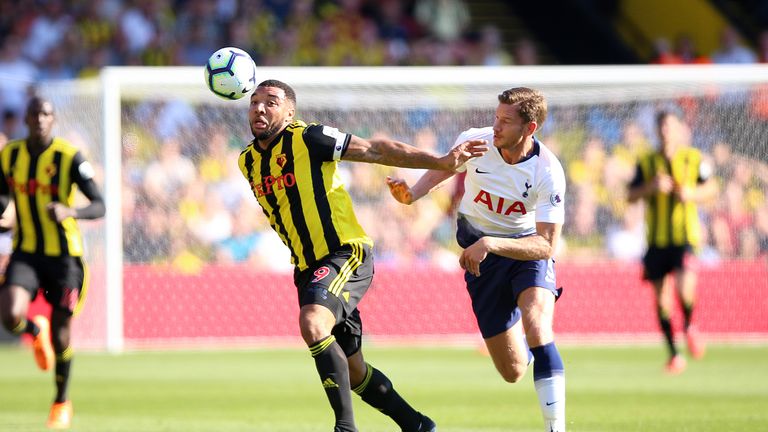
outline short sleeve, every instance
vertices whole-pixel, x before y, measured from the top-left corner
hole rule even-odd
[[[538,193],[536,205],[536,222],[542,222],[564,224],[564,204],[566,188],[566,184],[564,172],[559,162],[555,162],[546,167],[540,183]]]
[[[697,183],[700,184],[704,183],[712,177],[713,173],[713,168],[711,163],[707,161],[702,161],[699,166],[698,176],[697,179]]]
[[[310,153],[314,156],[324,161],[339,161],[346,151],[351,138],[351,134],[344,133],[335,128],[319,124],[313,124],[304,129],[303,138]]]
[[[73,157],[72,163],[71,174],[72,179],[79,185],[86,181],[94,179],[95,171],[92,165],[83,157],[82,153],[78,151]]]

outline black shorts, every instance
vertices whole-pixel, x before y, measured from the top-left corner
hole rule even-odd
[[[37,294],[38,289],[42,289],[44,297],[53,308],[67,312],[71,315],[76,315],[82,307],[86,296],[86,268],[81,257],[66,256],[56,257],[44,256],[20,252],[13,252],[7,268],[4,286],[21,286],[29,292],[33,301]]]
[[[374,272],[373,256],[370,246],[362,244],[346,245],[315,263],[303,271],[294,273],[294,282],[297,288],[300,307],[310,304],[322,305],[330,309],[336,318],[336,324],[332,333],[348,357],[360,350],[362,339],[362,323],[357,306],[371,284]]]
[[[686,258],[692,251],[691,246],[672,246],[674,247],[660,248],[650,247],[643,258],[644,273],[642,277],[646,280],[652,281],[661,279],[668,274],[678,270],[685,268]]]

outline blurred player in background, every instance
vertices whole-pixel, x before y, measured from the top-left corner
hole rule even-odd
[[[12,230],[15,218],[15,210],[12,202],[1,215],[0,213],[0,287],[5,279],[5,272],[12,250]],[[0,132],[0,150],[8,143],[7,137],[4,133]]]
[[[13,203],[11,203],[2,214],[0,217],[0,287],[4,283],[6,270],[13,250],[13,227],[15,223],[15,209]]]
[[[464,193],[458,208],[457,239],[463,250],[460,259],[478,325],[496,369],[508,383],[518,382],[525,374],[532,355],[534,382],[547,432],[565,432],[565,383],[563,362],[554,341],[553,324],[555,301],[560,294],[555,284],[554,256],[564,221],[565,176],[560,162],[534,135],[546,118],[547,108],[544,96],[538,91],[527,88],[513,88],[500,93],[493,127],[469,129],[458,136],[457,142],[479,139],[492,140],[495,148],[478,158],[469,160],[460,170],[465,172]],[[411,204],[450,178],[454,172],[427,171],[411,188],[402,179],[388,178],[387,183],[394,198],[403,204]]]
[[[55,369],[56,394],[46,426],[53,429],[66,429],[70,427],[73,413],[72,406],[67,394],[73,353],[70,343],[71,321],[82,307],[86,292],[87,270],[83,261],[83,243],[76,219],[93,219],[102,217],[105,213],[104,201],[94,180],[94,169],[84,158],[78,149],[62,138],[53,136],[54,108],[50,101],[34,95],[29,102],[25,117],[28,134],[27,138],[9,142],[0,152],[0,214],[4,211],[12,198],[16,208],[16,220],[11,258],[7,268],[5,281],[0,290],[0,317],[5,328],[15,335],[28,334],[32,336],[35,359],[39,368],[43,370]],[[42,289],[43,297],[53,308],[49,319],[39,314],[29,321],[27,315],[30,303],[37,295],[38,289]],[[91,201],[86,207],[72,208],[77,187]]]
[[[667,276],[673,274],[677,294],[682,305],[687,344],[692,357],[698,359],[704,355],[705,347],[692,320],[696,298],[696,276],[693,249],[698,246],[700,238],[700,225],[697,204],[711,197],[716,190],[714,182],[710,181],[712,170],[709,164],[704,161],[701,153],[690,145],[691,131],[680,115],[672,111],[661,111],[657,114],[656,123],[660,144],[658,149],[640,157],[637,164],[635,177],[630,184],[628,198],[630,202],[645,199],[648,249],[643,259],[644,279],[650,281],[654,289],[659,324],[667,343],[669,355],[665,370],[671,374],[682,373],[686,367],[686,360],[679,353],[676,347],[670,316],[674,300]]]
[[[296,110],[296,94],[290,86],[278,80],[267,80],[257,86],[250,98],[249,121],[254,139],[239,156],[239,166],[270,223],[291,252],[300,309],[299,321],[301,333],[314,359],[320,379],[335,415],[335,432],[356,431],[351,396],[353,390],[365,402],[392,418],[403,432],[436,431],[435,422],[410,406],[394,389],[389,379],[381,372],[365,362],[361,351],[362,323],[357,306],[371,284],[374,271],[372,249],[373,243],[358,223],[348,194],[342,185],[337,168],[339,159],[412,168],[454,169],[486,151],[486,143],[478,140],[461,143],[441,157],[406,144],[382,138],[366,140],[331,127],[317,124],[308,125],[294,118]]]

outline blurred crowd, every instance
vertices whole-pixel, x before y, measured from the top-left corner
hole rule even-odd
[[[521,39],[512,54],[504,50],[499,30],[492,26],[474,29],[466,2],[459,0],[74,0],[0,1],[0,108],[3,112],[0,140],[24,136],[21,113],[26,102],[25,84],[40,80],[95,76],[104,65],[200,65],[220,46],[233,45],[248,50],[259,65],[480,65],[537,64],[536,44]],[[251,138],[239,108],[146,101],[125,105],[123,133],[123,207],[125,260],[136,263],[170,263],[182,271],[195,272],[207,263],[245,263],[256,270],[291,271],[288,251],[269,227],[236,165],[238,154]],[[637,155],[656,146],[653,118],[658,103],[635,102],[584,106],[553,106],[540,138],[559,155],[569,179],[567,218],[561,255],[569,258],[638,260],[644,249],[643,205],[626,205],[626,186],[632,178]],[[768,122],[768,90],[756,89],[750,97],[724,102],[703,97],[671,101],[685,111],[691,128],[691,142],[710,159],[720,191],[716,200],[701,206],[705,243],[699,254],[704,262],[768,257],[768,155],[753,133]],[[389,197],[383,179],[390,174],[416,181],[420,172],[363,164],[341,163],[343,176],[356,205],[360,222],[376,242],[377,264],[398,266],[428,263],[451,269],[458,267],[453,218],[457,183],[450,184],[412,206],[402,206]],[[428,149],[444,152],[463,129],[491,124],[492,106],[485,112],[454,110],[351,111],[341,112],[302,110],[301,119],[323,122],[367,138],[380,133]],[[768,59],[768,35],[760,38],[760,53],[742,45],[733,29],[724,29],[721,50],[708,54],[698,53],[689,37],[681,36],[674,44],[660,38],[653,63],[754,63]]]
[[[24,90],[27,84],[40,80],[97,76],[102,67],[110,65],[203,65],[211,54],[222,46],[236,46],[250,52],[257,64],[265,66],[497,65],[536,63],[536,46],[528,39],[520,41],[516,60],[504,49],[500,30],[492,25],[472,27],[469,9],[463,0],[89,0],[42,0],[30,1],[0,0],[0,99],[0,109],[19,112],[25,100]]]
[[[733,259],[764,259],[768,257],[768,156],[763,149],[755,158],[734,142],[725,125],[733,117],[753,117],[752,106],[703,97],[682,101],[645,102],[568,106],[551,105],[551,113],[539,138],[558,154],[565,168],[569,185],[563,241],[559,256],[571,260],[615,259],[638,262],[645,248],[643,204],[627,205],[626,190],[635,172],[636,156],[657,146],[654,118],[657,109],[673,106],[685,113],[691,131],[688,144],[703,150],[719,188],[717,198],[700,206],[704,232],[704,245],[697,253],[705,265]],[[220,107],[216,124],[198,121],[211,116],[206,107],[136,104],[126,116],[133,121],[124,134],[124,209],[126,259],[133,262],[170,262],[179,269],[194,272],[206,263],[247,263],[250,268],[277,271],[291,271],[288,252],[266,222],[234,161],[249,138],[238,110]],[[383,182],[386,175],[394,175],[415,181],[422,172],[374,165],[341,162],[341,173],[356,204],[358,219],[375,241],[377,265],[405,267],[426,264],[456,270],[459,250],[454,239],[454,208],[458,184],[457,180],[411,206],[404,206],[391,199]],[[493,111],[444,110],[400,110],[302,111],[302,118],[320,121],[362,136],[384,134],[420,147],[442,152],[451,147],[456,136],[465,128],[489,124]],[[169,110],[188,121],[168,122]]]
[[[741,37],[735,27],[727,26],[720,33],[718,48],[714,52],[708,53],[700,52],[691,36],[686,33],[681,33],[672,41],[664,37],[657,38],[654,43],[654,52],[649,63],[658,64],[750,64],[768,62],[768,30],[761,31],[755,43],[756,49],[749,47]]]

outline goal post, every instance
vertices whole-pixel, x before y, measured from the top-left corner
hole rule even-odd
[[[716,171],[723,195],[737,192],[753,226],[714,228],[729,218],[728,202],[710,203],[703,207],[710,238],[701,289],[706,331],[724,338],[767,337],[766,304],[743,304],[748,298],[733,300],[718,312],[722,299],[714,284],[727,283],[736,295],[766,286],[766,235],[759,221],[765,209],[767,175],[762,171],[768,158],[768,65],[642,66],[398,67],[257,67],[257,81],[275,78],[292,85],[298,96],[297,118],[319,122],[366,137],[384,133],[400,140],[444,152],[463,129],[492,125],[497,95],[504,89],[523,85],[541,90],[547,98],[550,112],[539,137],[559,153],[569,184],[563,252],[558,261],[558,278],[567,286],[564,301],[558,303],[557,332],[576,338],[602,337],[628,340],[638,335],[657,336],[647,289],[641,282],[636,256],[643,236],[623,225],[632,222],[622,195],[633,151],[632,136],[651,148],[655,143],[652,113],[661,106],[678,106],[692,123],[693,142],[716,163],[724,142],[730,152],[727,171]],[[295,294],[284,251],[274,241],[244,182],[231,172],[239,148],[251,138],[247,123],[247,97],[237,101],[221,100],[205,88],[201,67],[106,67],[98,80],[44,83],[40,86],[61,103],[58,130],[67,133],[90,130],[86,145],[101,167],[107,210],[104,222],[85,226],[89,263],[94,269],[90,299],[75,335],[78,345],[119,352],[129,347],[297,342]],[[417,172],[342,162],[342,171],[364,227],[376,242],[377,275],[362,308],[370,337],[382,340],[455,340],[477,335],[458,265],[451,218],[444,215],[451,190],[447,187],[412,208],[392,205],[383,182],[384,175],[418,176]],[[256,231],[261,250],[241,261],[226,256],[221,247],[227,229],[233,233],[242,219],[252,219],[245,230]],[[735,166],[750,170],[749,178],[731,182]],[[221,141],[228,159],[213,154],[211,149]],[[163,167],[165,157],[181,158],[170,171]],[[165,196],[158,185],[157,177],[169,182]],[[619,242],[619,250],[612,250],[609,238]],[[162,151],[173,148],[177,155],[167,157]],[[732,237],[726,246],[722,230]]]
[[[110,352],[121,352],[124,348],[123,303],[123,247],[122,180],[122,160],[121,151],[122,147],[121,92],[121,86],[125,78],[117,69],[107,68],[101,72],[101,81],[103,101],[104,157],[105,172],[104,187],[106,208],[105,253],[105,263],[106,285],[104,289],[106,296],[106,334],[105,349]]]

